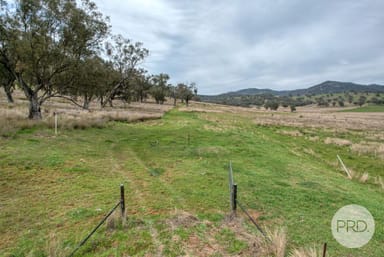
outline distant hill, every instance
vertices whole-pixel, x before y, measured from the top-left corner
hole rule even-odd
[[[297,94],[301,95],[310,94],[314,95],[323,94],[334,94],[346,92],[353,92],[362,93],[369,92],[371,93],[384,92],[384,86],[375,84],[367,85],[357,84],[349,82],[327,81],[322,83],[311,87],[306,89],[301,89],[289,91],[285,91],[289,93],[287,94],[297,95]]]
[[[353,93],[357,94],[366,93],[384,93],[384,86],[375,84],[365,85],[348,82],[328,81],[324,82],[305,89],[287,90],[277,91],[279,90],[253,88],[243,89],[236,91],[212,96],[202,95],[199,96],[201,101],[233,105],[247,106],[254,105],[262,106],[266,100],[278,102],[283,105],[291,104],[292,105],[304,105],[316,103],[320,105],[325,105],[337,103],[343,104],[344,100],[347,100],[345,97],[336,99],[330,95],[344,93]],[[379,99],[373,99],[372,103],[380,104],[383,100],[381,95]],[[357,104],[359,101],[349,96],[348,97],[349,102]],[[321,95],[328,95],[326,99],[315,99],[321,97]],[[360,100],[362,102],[368,101],[371,99]],[[314,98],[310,98],[313,96],[317,96]]]
[[[374,93],[381,92],[379,93],[384,93],[384,86],[375,84],[365,85],[348,82],[328,81],[319,84],[306,89],[288,90],[277,91],[279,90],[265,89],[252,88],[237,90],[239,91],[230,92],[213,96],[201,96],[204,97],[214,97],[235,96],[256,95],[269,94],[277,96],[302,95],[311,94],[311,95],[328,94],[333,94],[347,92],[352,92],[363,93],[367,92]]]

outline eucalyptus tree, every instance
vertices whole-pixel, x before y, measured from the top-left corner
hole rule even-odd
[[[170,85],[168,84],[169,76],[169,75],[162,73],[153,76],[151,80],[152,84],[152,89],[151,87],[150,93],[155,99],[156,103],[161,104],[163,104],[167,95],[169,95],[170,89]]]
[[[112,43],[110,40],[106,45],[107,55],[115,70],[118,74],[119,78],[109,89],[106,93],[105,98],[102,105],[104,107],[109,103],[111,104],[113,99],[117,97],[123,98],[125,100],[130,100],[133,96],[133,91],[132,87],[133,77],[137,74],[138,70],[137,70],[139,63],[140,65],[149,54],[149,51],[145,48],[141,42],[133,42],[129,39],[124,38],[122,35],[117,35],[112,37]]]
[[[132,79],[133,88],[135,96],[134,97],[135,101],[139,101],[142,102],[147,98],[149,93],[152,86],[151,82],[152,76],[147,74],[147,71],[143,69],[135,69],[133,74]]]
[[[97,56],[94,56],[80,61],[69,70],[60,77],[61,81],[69,81],[65,82],[67,86],[63,87],[63,91],[60,92],[62,97],[67,99],[78,106],[85,109],[89,109],[90,103],[94,100],[103,96],[103,93],[111,81],[111,75],[113,71],[109,65],[104,60]]]
[[[189,104],[189,102],[193,97],[197,95],[197,87],[195,83],[193,82],[189,85],[183,83],[179,83],[176,88],[176,94],[183,102],[185,101],[187,108]]]
[[[88,0],[77,1],[49,0],[20,0],[12,1],[12,8],[9,7],[9,1],[2,1],[1,26],[2,35],[0,38],[1,62],[14,76],[29,102],[29,119],[41,119],[41,105],[48,99],[52,97],[61,97],[71,83],[71,79],[62,80],[64,74],[80,63],[81,61],[97,52],[101,42],[109,32],[109,25],[94,3]]]

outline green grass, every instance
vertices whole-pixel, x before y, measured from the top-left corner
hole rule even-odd
[[[384,112],[384,105],[369,105],[365,106],[353,109],[348,110],[344,110],[344,112]]]
[[[291,137],[278,132],[283,129],[288,130],[292,128],[257,126],[245,117],[240,117],[235,114],[184,112],[173,110],[159,120],[133,124],[115,123],[102,129],[68,130],[55,137],[49,129],[34,130],[1,139],[0,166],[0,256],[47,256],[49,237],[54,234],[58,239],[56,248],[67,253],[88,233],[119,199],[119,184],[125,183],[128,214],[128,226],[110,230],[103,226],[79,252],[78,256],[141,256],[161,250],[164,256],[178,256],[188,254],[188,244],[195,243],[196,250],[214,240],[226,255],[237,255],[249,247],[248,243],[237,236],[236,232],[221,225],[229,211],[227,175],[228,163],[232,159],[235,181],[238,185],[238,199],[252,211],[260,213],[259,222],[266,227],[282,226],[288,229],[288,249],[304,246],[320,245],[327,241],[330,256],[383,256],[384,230],[382,225],[384,221],[383,190],[372,183],[363,184],[353,180],[347,180],[336,164],[336,154],[340,154],[348,167],[358,171],[384,176],[384,161],[373,156],[358,156],[346,146],[325,145],[321,139],[330,136],[360,141],[361,135],[347,132],[339,133],[314,129],[302,129],[303,137]],[[340,207],[353,203],[365,206],[376,219],[376,232],[369,244],[360,249],[345,249],[332,238],[330,224],[333,216]],[[176,209],[191,214],[199,220],[172,227],[169,223]],[[257,237],[259,233],[250,225],[246,228]],[[317,135],[321,140],[309,141],[310,135]]]

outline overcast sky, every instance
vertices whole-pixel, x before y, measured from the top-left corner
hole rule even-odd
[[[200,94],[216,94],[250,87],[280,89],[289,89],[304,88],[328,80],[384,84],[384,0],[331,0],[325,1],[313,0],[223,0],[219,1],[201,0],[110,0],[106,1],[96,0],[99,9],[111,19],[113,33],[120,34],[135,41],[140,41],[151,51],[143,66],[154,74],[164,72],[171,76],[171,83],[196,81]]]

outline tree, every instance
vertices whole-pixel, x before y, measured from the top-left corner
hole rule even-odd
[[[360,107],[365,104],[367,98],[365,96],[361,95],[358,100],[357,103]]]
[[[290,108],[291,112],[296,112],[296,106],[294,105],[290,105]]]
[[[157,104],[163,104],[165,100],[165,98],[169,93],[170,89],[170,85],[166,84],[169,79],[169,75],[161,73],[161,74],[153,76],[151,82],[152,80],[152,84],[153,84],[150,91],[151,95],[155,98]]]
[[[143,102],[147,97],[150,91],[150,89],[152,85],[150,82],[151,80],[151,76],[146,74],[147,72],[146,70],[142,69],[135,69],[133,74],[132,76],[133,84],[133,88],[135,96],[135,100],[138,101]]]
[[[41,106],[48,98],[62,96],[61,92],[66,92],[64,88],[70,85],[70,80],[63,81],[59,79],[65,72],[85,58],[93,55],[98,49],[101,41],[107,35],[109,28],[101,13],[99,13],[95,4],[89,0],[75,1],[45,0],[17,0],[12,8],[4,7],[1,14],[2,18],[0,44],[1,42],[1,61],[15,77],[29,102],[29,119],[41,119]]]
[[[94,56],[80,61],[78,65],[75,66],[67,72],[62,75],[62,80],[68,80],[68,76],[71,82],[64,89],[61,93],[64,98],[66,98],[76,105],[85,109],[89,109],[89,106],[92,100],[96,99],[98,97],[102,96],[103,92],[107,86],[110,82],[111,76],[110,76],[113,71],[110,66],[106,63],[98,56]],[[82,103],[79,103],[78,99],[79,97],[82,99]],[[64,97],[64,95],[68,95],[68,97]]]
[[[108,42],[106,45],[106,50],[112,64],[114,68],[118,73],[119,77],[118,81],[113,85],[110,88],[106,93],[104,102],[102,105],[104,108],[108,102],[111,104],[113,99],[117,96],[119,96],[125,99],[129,99],[133,97],[131,84],[134,80],[132,78],[141,72],[135,68],[148,56],[149,52],[146,48],[144,48],[141,42],[132,43],[131,40],[125,38],[121,35],[111,37],[113,42]]]
[[[265,104],[264,107],[267,109],[275,110],[276,111],[279,107],[279,103],[275,101],[268,100]]]
[[[176,92],[177,97],[185,101],[187,108],[189,104],[189,102],[193,97],[197,95],[197,88],[195,83],[193,81],[189,86],[185,84],[181,83],[178,84],[176,88]]]

